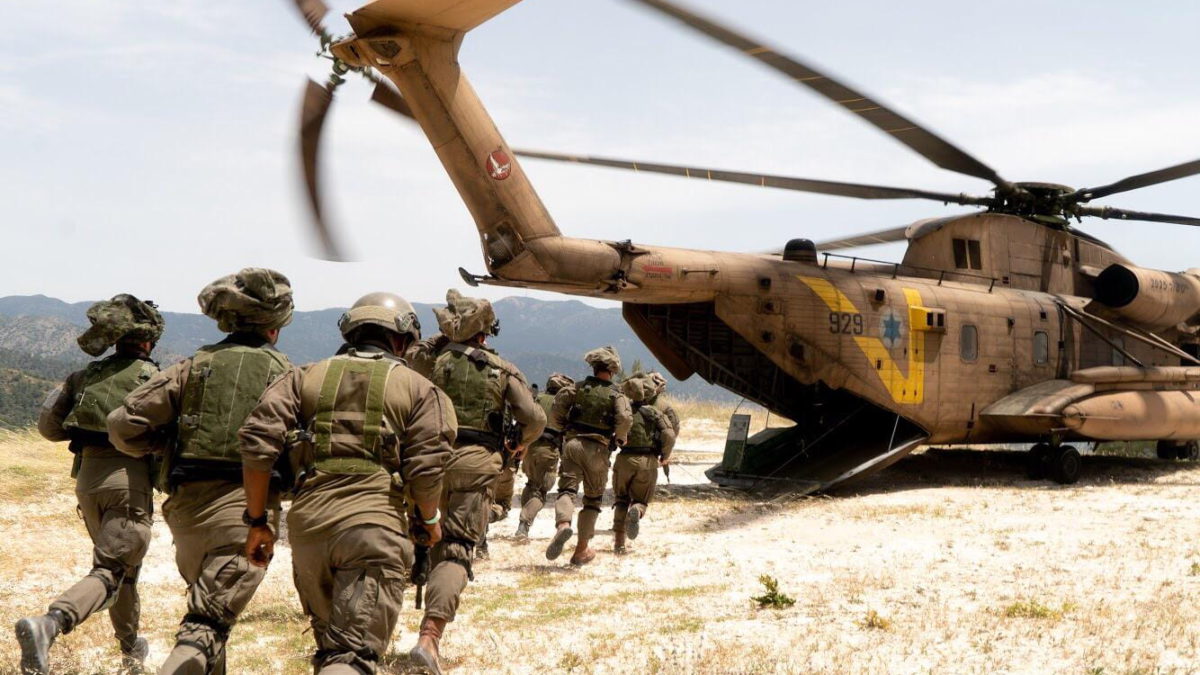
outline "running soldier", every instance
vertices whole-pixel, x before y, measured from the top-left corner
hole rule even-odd
[[[619,356],[613,347],[607,346],[589,351],[583,359],[594,371],[581,383],[562,387],[556,395],[552,409],[554,424],[564,430],[564,446],[555,507],[557,530],[546,551],[547,560],[556,560],[573,533],[570,527],[575,507],[574,499],[583,480],[583,508],[577,517],[578,537],[570,563],[583,566],[595,558],[595,552],[589,547],[609,477],[612,450],[618,445],[624,445],[632,422],[632,412],[628,401],[612,380],[621,368]]]
[[[614,553],[622,554],[626,553],[626,538],[637,539],[640,528],[639,524],[653,498],[659,468],[667,466],[676,440],[676,432],[666,414],[655,408],[652,402],[658,395],[658,384],[651,376],[638,374],[622,382],[622,390],[632,403],[633,420],[627,443],[623,444],[614,464],[613,474],[614,510]]]
[[[217,321],[219,329],[230,334],[224,341],[200,348],[195,355],[168,368],[130,394],[108,418],[109,435],[118,449],[138,458],[154,452],[164,455],[158,486],[170,495],[162,510],[175,542],[177,568],[188,586],[187,611],[176,634],[176,643],[159,674],[223,674],[230,631],[264,577],[264,569],[250,565],[242,552],[248,529],[238,430],[268,385],[291,368],[287,358],[274,347],[282,327],[290,322],[293,309],[291,285],[283,274],[268,269],[248,268],[211,283],[197,297],[203,313]],[[278,522],[279,494],[273,489],[269,502],[272,527]]]
[[[523,456],[522,469],[527,479],[521,495],[522,506],[519,523],[515,536],[519,540],[527,540],[532,523],[544,505],[557,475],[562,447],[562,430],[552,424],[552,409],[555,396],[563,387],[573,385],[574,381],[564,374],[555,373],[548,378],[544,392],[537,395],[536,400],[546,414],[548,423],[541,436],[531,444]]]
[[[21,673],[49,673],[49,650],[56,636],[69,633],[95,612],[107,609],[127,669],[139,670],[148,652],[147,640],[138,636],[140,607],[137,585],[138,574],[151,537],[152,493],[149,463],[120,453],[108,440],[106,416],[123,401],[125,396],[155,375],[160,369],[149,357],[164,328],[164,320],[153,303],[125,294],[92,305],[86,313],[92,326],[76,340],[83,351],[96,358],[113,346],[115,352],[68,376],[65,382],[47,398],[38,418],[38,431],[50,441],[68,441],[75,460],[70,475],[75,479],[78,508],[93,544],[93,568],[89,573],[54,601],[45,615],[20,619],[15,628],[22,652]]]
[[[400,613],[403,591],[415,562],[409,531],[426,547],[441,540],[439,505],[444,470],[455,435],[454,406],[430,381],[410,370],[398,356],[420,338],[420,325],[410,303],[391,293],[373,293],[359,299],[337,324],[347,344],[334,357],[290,371],[268,388],[240,432],[250,528],[244,551],[253,564],[265,568],[271,559],[275,537],[266,514],[271,469],[285,452],[298,478],[288,518],[294,581],[304,609],[311,622],[317,650],[312,660],[315,671],[324,675],[374,673],[388,647]],[[437,661],[421,663],[436,673]]]

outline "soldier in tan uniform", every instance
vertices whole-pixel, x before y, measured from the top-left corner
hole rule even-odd
[[[660,372],[650,372],[646,374],[655,383],[655,394],[648,402],[666,416],[677,438],[680,431],[680,421],[677,412],[663,396],[667,388],[667,380]]]
[[[653,498],[659,468],[667,466],[676,440],[676,431],[666,414],[657,409],[652,402],[658,395],[658,384],[651,376],[638,374],[622,382],[622,390],[631,402],[633,413],[633,422],[627,439],[614,462],[613,475],[614,509],[614,551],[618,554],[626,553],[626,537],[636,539],[639,533],[639,524]]]
[[[447,294],[447,307],[434,309],[443,336],[420,344],[413,358],[429,367],[432,350],[440,347],[432,361],[430,379],[451,398],[458,423],[458,434],[442,485],[443,539],[431,552],[432,569],[429,576],[426,612],[421,625],[420,638],[410,655],[419,663],[438,663],[439,645],[446,623],[454,620],[462,591],[473,574],[471,566],[473,549],[486,532],[491,491],[501,470],[506,416],[511,416],[520,427],[520,442],[509,450],[518,457],[526,445],[541,435],[545,425],[545,415],[533,398],[522,373],[486,345],[486,337],[498,333],[498,324],[490,301],[467,298],[452,289]]]
[[[276,537],[267,523],[266,509],[272,468],[285,451],[298,479],[287,519],[294,580],[317,645],[313,668],[322,675],[372,673],[388,647],[402,606],[402,593],[415,559],[409,530],[427,547],[441,539],[439,507],[444,470],[455,435],[454,407],[440,390],[405,365],[398,355],[420,338],[420,327],[411,304],[391,293],[374,293],[360,298],[338,323],[347,344],[333,358],[289,371],[266,391],[240,431],[250,528],[244,551],[254,565],[267,567]],[[436,670],[436,661],[424,665]]]
[[[264,577],[264,570],[249,564],[242,551],[248,529],[244,516],[246,506],[237,431],[268,385],[291,368],[287,358],[274,348],[281,328],[291,321],[293,304],[291,287],[285,276],[272,270],[249,268],[211,283],[199,295],[200,308],[230,335],[218,344],[201,347],[195,355],[165,370],[130,394],[108,418],[109,436],[120,450],[138,458],[150,453],[164,454],[158,486],[170,494],[162,509],[174,540],[177,567],[188,588],[187,612],[176,635],[176,644],[159,673],[224,673],[225,648],[231,629]],[[271,494],[271,519],[278,520],[278,493]]]
[[[163,318],[152,303],[124,294],[92,305],[86,313],[92,326],[76,340],[84,352],[96,358],[113,346],[115,352],[74,373],[46,399],[38,419],[38,431],[49,441],[67,441],[75,459],[71,474],[76,480],[77,505],[93,544],[93,569],[52,603],[47,614],[20,620],[15,629],[22,652],[22,673],[49,673],[49,649],[57,635],[69,633],[95,612],[107,609],[126,667],[139,669],[147,654],[147,640],[138,636],[140,606],[136,583],[141,563],[151,539],[152,495],[149,462],[133,459],[116,450],[107,438],[106,417],[133,390],[158,373],[158,366],[149,356],[164,329]]]
[[[583,508],[577,517],[578,537],[571,561],[572,565],[583,565],[593,560],[596,553],[589,547],[609,477],[611,451],[625,442],[632,423],[632,413],[628,400],[612,380],[621,369],[619,355],[610,345],[587,352],[583,360],[593,368],[593,374],[580,383],[564,387],[556,394],[552,410],[553,423],[564,430],[564,444],[555,509],[557,530],[546,551],[547,559],[556,560],[573,533],[570,526],[574,511],[574,499],[581,480],[583,484]]]
[[[564,374],[555,373],[548,378],[544,392],[537,395],[536,400],[546,414],[548,423],[541,436],[532,443],[523,455],[522,468],[527,480],[521,495],[522,506],[519,523],[515,536],[519,539],[527,539],[531,525],[544,505],[557,477],[558,468],[562,446],[562,430],[552,423],[552,409],[555,396],[563,387],[573,385],[574,381]]]

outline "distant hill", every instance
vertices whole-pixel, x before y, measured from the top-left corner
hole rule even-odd
[[[663,369],[625,323],[618,308],[597,308],[578,301],[547,301],[512,296],[494,303],[501,325],[500,335],[489,342],[520,368],[532,382],[543,383],[552,372],[565,372],[577,378],[585,370],[581,354],[598,345],[614,345],[628,370],[637,360],[647,369]],[[86,311],[92,302],[69,303],[42,295],[0,297],[0,426],[20,426],[29,422],[45,393],[68,373],[88,361],[74,341],[87,324]],[[292,323],[282,333],[279,346],[295,363],[308,363],[331,355],[341,343],[336,323],[344,308],[297,312]],[[164,312],[167,328],[154,356],[164,365],[191,354],[200,346],[223,339],[214,322],[199,313]],[[697,378],[684,382],[672,382],[672,391],[678,395],[717,400],[732,400],[734,396]],[[415,304],[425,335],[438,331],[430,304]],[[2,372],[13,371],[6,380]]]

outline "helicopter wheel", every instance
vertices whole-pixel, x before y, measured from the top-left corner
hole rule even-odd
[[[1194,461],[1200,458],[1200,442],[1194,441],[1181,442],[1173,441],[1158,441],[1156,448],[1156,453],[1158,458],[1166,460],[1183,460]]]
[[[1079,451],[1071,445],[1063,445],[1050,451],[1050,473],[1053,480],[1060,484],[1072,484],[1078,481],[1081,472],[1082,460]]]
[[[1049,461],[1053,450],[1049,444],[1044,443],[1040,443],[1035,445],[1028,451],[1026,473],[1029,480],[1039,480],[1047,477],[1049,470]]]

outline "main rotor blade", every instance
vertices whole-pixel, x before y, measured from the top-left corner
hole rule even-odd
[[[1118,193],[1142,188],[1195,175],[1200,173],[1200,160],[1195,160],[1162,169],[1128,177],[1106,185],[1093,188],[1084,188],[1068,195],[1066,199],[1085,202]]]
[[[302,103],[300,134],[300,148],[302,167],[314,225],[325,259],[336,261],[345,260],[333,234],[323,215],[320,198],[318,153],[324,124],[334,97],[334,85],[323,87],[310,79],[307,83]]]
[[[921,190],[760,174],[652,163],[619,159],[583,156],[520,149],[514,151],[517,155],[530,158],[594,165],[645,172],[673,175],[697,179],[736,183],[863,199],[927,199],[948,203],[976,205],[991,204],[991,198],[960,194],[940,193]]]
[[[1134,211],[1108,207],[1078,207],[1075,211],[1076,215],[1098,217],[1104,219],[1130,220],[1169,223],[1194,226],[1200,226],[1200,218],[1166,214]]]
[[[316,35],[323,36],[326,32],[322,24],[322,21],[329,11],[328,6],[321,0],[293,0],[296,7],[302,17]]]
[[[907,239],[908,225],[894,228],[816,243],[815,245],[818,251],[833,251],[870,245],[903,241]]]
[[[1012,187],[992,169],[956,146],[862,93],[801,62],[777,52],[750,38],[664,0],[632,0],[674,18],[688,26],[741,52],[780,72],[860,117],[942,168],[987,180],[1004,190]]]

